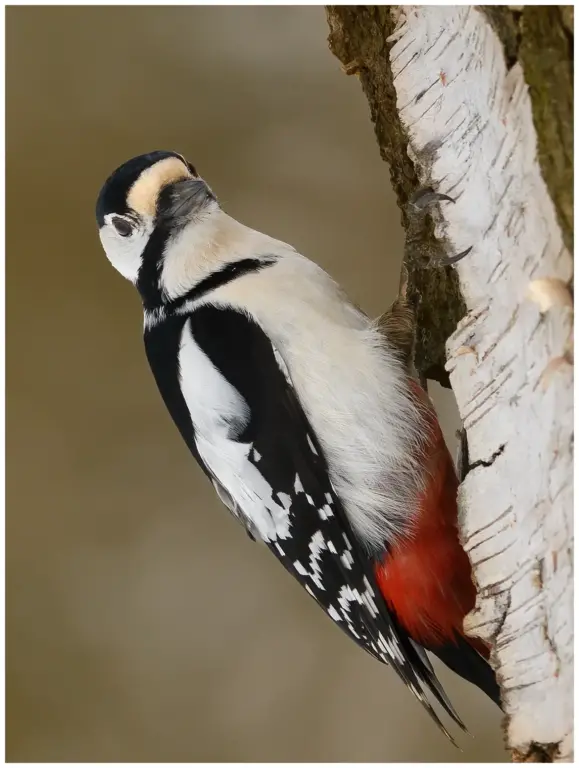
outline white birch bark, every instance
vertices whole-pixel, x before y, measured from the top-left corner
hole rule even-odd
[[[443,203],[437,213],[437,234],[446,238],[451,254],[473,245],[473,251],[456,266],[468,312],[447,345],[449,375],[467,433],[472,468],[459,492],[463,541],[471,559],[479,594],[476,608],[466,620],[467,632],[489,640],[504,699],[506,736],[509,746],[529,759],[535,744],[557,753],[555,760],[572,760],[573,709],[572,500],[573,411],[572,298],[567,286],[572,274],[572,259],[564,245],[556,214],[538,165],[530,99],[520,65],[506,70],[502,46],[484,14],[474,7],[399,6],[394,9],[398,21],[390,54],[400,118],[410,137],[410,148],[421,182],[455,198],[457,203]]]

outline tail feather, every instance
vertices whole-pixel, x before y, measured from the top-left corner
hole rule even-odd
[[[455,643],[449,642],[442,645],[434,645],[428,649],[434,654],[448,667],[455,673],[481,690],[498,706],[502,709],[500,690],[495,674],[488,661],[476,651],[465,637],[458,635]]]
[[[426,668],[429,682],[431,690],[435,690],[435,696],[456,723],[460,726],[462,730],[468,733],[466,726],[456,711],[436,675],[428,655],[423,647],[409,638],[418,655]]]

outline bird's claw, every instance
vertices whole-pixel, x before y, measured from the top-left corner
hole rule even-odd
[[[419,210],[423,210],[429,206],[437,202],[447,201],[453,203],[457,202],[451,197],[444,194],[435,192],[432,188],[425,188],[420,190],[411,198],[410,202],[413,207]]]
[[[436,192],[430,187],[419,189],[410,200],[410,206],[417,212],[421,213],[425,212],[428,207],[436,203],[443,202],[447,202],[456,203],[455,199],[445,194]],[[447,266],[456,264],[471,252],[472,246],[457,254],[449,256],[441,256],[430,260],[430,267],[436,267]]]
[[[430,266],[446,266],[455,264],[461,260],[466,256],[472,251],[473,246],[470,247],[459,253],[455,255],[451,256],[444,256],[437,259],[433,259]]]

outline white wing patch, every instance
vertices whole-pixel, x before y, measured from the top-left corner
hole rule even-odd
[[[197,344],[187,321],[183,328],[179,356],[180,387],[196,430],[205,436],[234,437],[242,432],[250,417],[249,409],[244,399],[234,387],[229,383]]]
[[[201,458],[254,527],[257,534],[265,541],[287,538],[290,534],[290,522],[289,513],[292,498],[287,494],[277,494],[249,457],[251,451],[255,457],[259,456],[251,444],[238,442],[234,438],[242,432],[250,417],[249,409],[243,397],[224,377],[198,345],[187,322],[183,329],[179,354],[180,386],[195,429],[195,442]],[[302,484],[296,476],[296,484]]]

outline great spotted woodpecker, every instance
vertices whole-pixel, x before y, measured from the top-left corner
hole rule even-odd
[[[488,660],[488,648],[463,634],[463,619],[476,602],[470,564],[459,543],[457,528],[457,477],[431,403],[408,369],[408,351],[396,339],[398,306],[380,322],[373,321],[351,304],[336,283],[318,266],[286,244],[243,225],[224,213],[210,187],[180,154],[158,151],[128,160],[109,177],[99,193],[96,212],[101,242],[112,265],[137,287],[143,302],[145,351],[162,398],[189,449],[217,491],[219,497],[252,538],[262,541],[342,630],[375,658],[391,665],[450,739],[431,702],[437,701],[456,723],[464,727],[436,678],[425,649],[500,704],[499,690]]]

